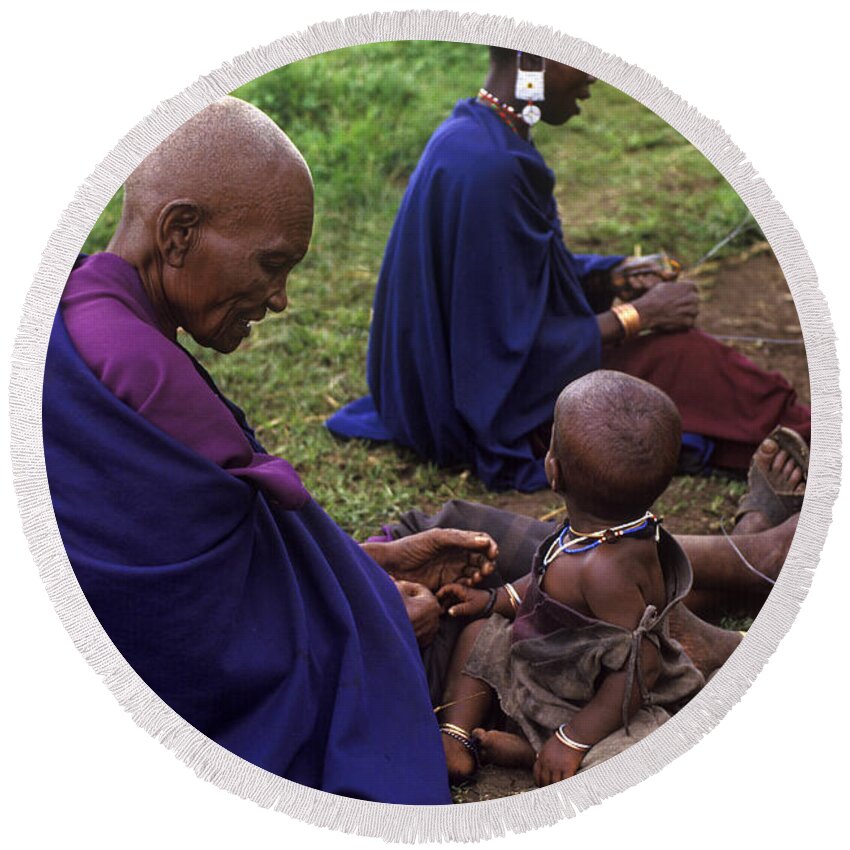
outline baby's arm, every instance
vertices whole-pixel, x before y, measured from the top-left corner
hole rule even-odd
[[[505,585],[493,590],[474,588],[454,583],[446,584],[437,591],[437,598],[446,608],[448,615],[452,617],[468,617],[472,618],[486,616],[492,613],[497,613],[510,620],[514,619],[519,603],[524,598],[531,576],[527,575],[510,584],[520,601],[516,601]]]
[[[590,567],[581,578],[581,590],[588,607],[597,619],[633,630],[638,626],[647,604],[636,582],[629,579],[620,565],[613,561],[605,564],[598,563]],[[606,674],[593,697],[563,728],[565,735],[573,741],[583,745],[594,745],[621,727],[628,675],[625,670]],[[576,773],[586,752],[568,747],[554,734],[540,752],[535,768],[535,779],[539,785],[546,785],[569,777]],[[644,639],[640,648],[640,665],[645,688],[651,688],[660,673],[660,657],[654,643]],[[628,704],[628,713],[631,717],[639,709],[641,702],[640,686],[635,678]]]

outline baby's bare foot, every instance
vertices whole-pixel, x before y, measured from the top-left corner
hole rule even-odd
[[[772,527],[777,523],[769,516],[768,509],[763,490],[755,486],[753,473],[761,472],[762,486],[766,483],[768,489],[779,498],[793,496],[802,496],[805,492],[805,471],[786,450],[782,449],[774,439],[768,437],[759,446],[754,454],[750,476],[750,490],[742,501],[739,517],[735,527],[735,534],[756,533]]]
[[[535,752],[529,743],[521,736],[505,732],[476,728],[472,734],[479,744],[479,754],[482,764],[492,764],[506,767],[525,768],[532,769],[535,761]]]

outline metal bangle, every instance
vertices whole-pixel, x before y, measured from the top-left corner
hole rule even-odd
[[[555,733],[555,735],[561,743],[569,748],[579,752],[585,753],[591,749],[593,745],[580,743],[567,736],[564,730],[565,724],[561,724]]]
[[[622,327],[625,339],[635,336],[641,332],[641,322],[640,315],[637,310],[632,304],[625,303],[619,304],[612,308],[613,313]]]
[[[514,612],[518,610],[522,600],[518,593],[511,583],[507,582],[503,585]]]
[[[479,616],[479,619],[489,617],[495,606],[497,598],[497,590],[492,588],[488,590],[490,596],[484,608]]]

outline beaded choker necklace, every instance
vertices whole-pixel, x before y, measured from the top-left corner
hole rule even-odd
[[[481,88],[478,93],[477,100],[497,113],[503,121],[515,134],[519,135],[519,131],[517,125],[520,119],[515,109],[511,106],[501,101],[485,89]]]
[[[559,535],[549,548],[543,560],[543,566],[547,567],[553,560],[561,554],[576,554],[593,549],[604,543],[613,543],[624,537],[636,534],[648,528],[654,524],[656,543],[659,539],[662,519],[651,512],[647,511],[644,516],[621,525],[593,532],[582,533],[571,529],[568,522]]]

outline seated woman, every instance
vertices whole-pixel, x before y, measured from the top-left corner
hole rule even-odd
[[[344,437],[392,440],[441,465],[469,464],[488,488],[530,491],[546,488],[543,462],[555,398],[568,382],[600,367],[628,372],[662,388],[678,406],[686,435],[683,467],[745,469],[757,446],[777,425],[787,425],[809,439],[810,413],[781,374],[765,371],[733,349],[693,328],[699,309],[696,287],[654,262],[628,263],[623,257],[575,254],[567,249],[554,193],[555,177],[530,138],[530,126],[523,119],[522,81],[536,83],[536,115],[545,123],[559,126],[580,113],[578,102],[589,97],[593,78],[574,68],[501,48],[492,48],[489,74],[478,97],[462,100],[429,141],[406,189],[386,248],[376,290],[366,370],[370,395],[351,403],[326,421],[331,432]],[[611,306],[616,293],[627,293],[630,303]]]
[[[432,593],[417,583],[394,585],[386,570],[435,588],[456,575],[487,569],[497,550],[487,535],[444,531],[363,550],[314,503],[292,466],[262,450],[241,411],[219,392],[209,375],[177,343],[178,326],[204,345],[226,353],[237,347],[266,312],[285,309],[287,275],[307,250],[312,226],[312,184],[306,164],[284,134],[256,108],[228,98],[199,113],[165,141],[126,181],[123,217],[107,252],[78,261],[63,294],[47,353],[43,414],[46,467],[57,521],[72,567],[93,610],[116,647],[151,689],[189,723],[227,749],[274,774],[333,793],[385,802],[434,804],[450,802],[443,755],[413,628],[426,638],[440,618]],[[386,709],[392,718],[374,721]]]

